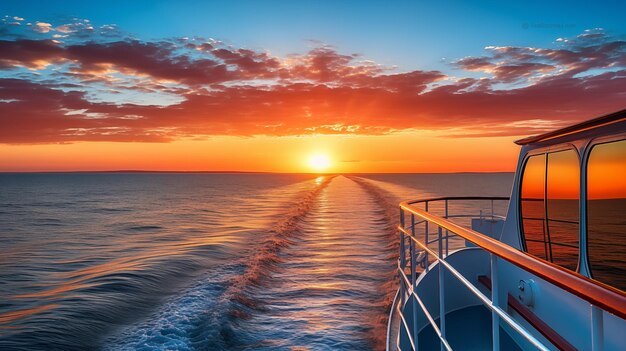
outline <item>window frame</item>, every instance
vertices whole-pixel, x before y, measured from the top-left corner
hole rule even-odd
[[[591,268],[588,255],[588,212],[587,208],[588,200],[588,178],[589,160],[594,147],[599,145],[622,141],[626,141],[626,132],[607,136],[602,136],[590,139],[583,147],[583,157],[581,165],[581,195],[580,199],[581,203],[581,211],[584,209],[584,212],[581,212],[580,224],[581,231],[580,246],[580,255],[583,259],[579,264],[584,271],[584,275],[600,283],[607,284],[594,279]]]
[[[545,182],[546,178],[546,156],[547,152],[543,151],[541,152],[533,152],[526,155],[521,168],[522,172],[521,172],[519,184],[518,205],[519,230],[522,250],[527,253],[528,253],[527,243],[523,224],[524,220],[522,209],[522,198],[523,184],[526,168],[528,162],[531,157],[539,156],[543,156],[544,160],[543,189],[543,213],[544,213],[542,221],[544,226],[546,221],[545,216],[545,202],[546,194],[545,192],[546,186]],[[546,234],[544,230],[544,236]]]
[[[523,224],[522,201],[522,191],[525,172],[528,161],[531,157],[543,155],[545,164],[544,169],[543,181],[544,191],[543,199],[544,213],[543,224],[548,233],[547,238],[549,247],[552,243],[549,234],[549,218],[547,218],[547,187],[548,155],[551,153],[573,150],[578,158],[579,183],[579,194],[578,233],[578,243],[577,264],[576,268],[573,272],[580,273],[584,263],[588,265],[588,260],[583,258],[583,237],[586,241],[586,235],[583,236],[583,216],[586,218],[586,202],[584,208],[585,212],[583,212],[583,188],[586,192],[586,175],[583,180],[583,163],[589,156],[585,157],[589,149],[585,146],[579,149],[574,143],[564,143],[542,148],[538,148],[530,151],[525,154],[522,163],[518,186],[517,199],[517,204],[518,230],[520,234],[521,247],[524,252],[529,254],[528,252]],[[560,265],[559,266],[569,271],[573,271]],[[586,256],[586,242],[584,243],[585,249],[584,253]],[[555,264],[555,263],[548,260],[543,260]],[[584,230],[586,233],[586,220]],[[542,258],[532,255],[540,259]],[[589,272],[587,265],[587,271]]]

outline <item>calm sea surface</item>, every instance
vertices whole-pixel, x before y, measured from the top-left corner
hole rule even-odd
[[[397,242],[392,229],[396,221],[396,203],[403,199],[452,195],[509,196],[513,174],[400,174],[344,176],[329,176],[262,174],[0,174],[0,350],[383,350],[388,309],[395,290],[394,269]]]

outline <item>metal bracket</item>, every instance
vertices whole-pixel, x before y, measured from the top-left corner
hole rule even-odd
[[[526,280],[520,280],[518,284],[518,292],[517,296],[518,300],[524,304],[529,307],[533,307],[537,288],[535,282],[531,279]]]

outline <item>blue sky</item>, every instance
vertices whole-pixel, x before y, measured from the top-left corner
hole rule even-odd
[[[238,47],[267,50],[278,56],[305,51],[314,45],[309,39],[336,46],[343,52],[356,53],[382,64],[399,66],[400,70],[419,69],[449,70],[449,66],[441,59],[454,60],[464,57],[480,55],[487,45],[548,46],[558,38],[575,36],[585,30],[600,27],[615,35],[626,34],[626,21],[622,18],[626,10],[626,2],[551,1],[395,1],[155,1],[39,1],[35,2],[21,1],[6,2],[2,5],[4,14],[23,17],[28,21],[61,23],[76,17],[89,20],[96,25],[115,24],[124,31],[143,40],[190,36],[212,37]]]

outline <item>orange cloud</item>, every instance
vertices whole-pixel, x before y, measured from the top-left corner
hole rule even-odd
[[[322,46],[303,54],[279,58],[265,52],[227,46],[215,40],[194,40],[182,39],[148,42],[136,40],[96,41],[63,43],[57,40],[0,40],[0,66],[8,76],[24,67],[35,71],[54,65],[55,71],[28,78],[23,75],[0,79],[0,143],[47,143],[89,141],[126,141],[163,142],[223,135],[244,136],[283,136],[329,134],[377,135],[418,130],[439,130],[452,137],[487,137],[532,134],[596,115],[623,108],[623,96],[626,91],[626,44],[600,33],[576,38],[567,49],[549,49],[510,47],[489,47],[489,56],[460,59],[455,65],[466,70],[491,73],[493,78],[455,78],[438,71],[420,71],[398,72],[352,54],[343,54],[330,47]],[[147,99],[150,92],[175,97],[166,103]],[[129,102],[124,95],[143,95],[144,103]],[[497,83],[526,83],[497,89]]]

